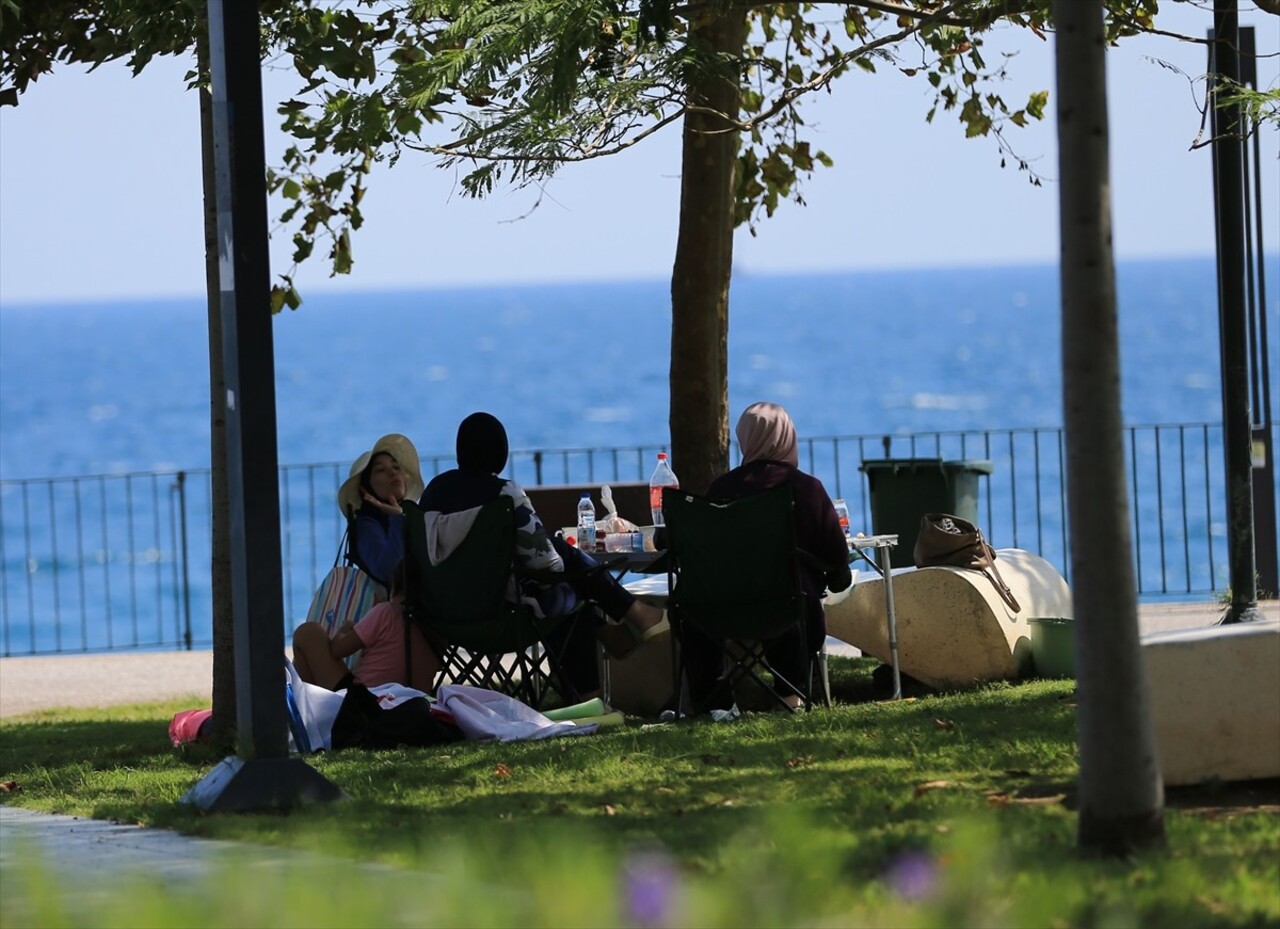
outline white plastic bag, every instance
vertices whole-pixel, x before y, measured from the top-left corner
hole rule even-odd
[[[346,689],[335,692],[302,680],[291,661],[286,658],[286,699],[290,701],[289,709],[290,725],[289,741],[291,750],[305,754],[321,750],[332,750],[332,727],[346,694]]]
[[[494,691],[466,685],[445,684],[438,688],[436,705],[448,712],[468,740],[509,741],[543,739],[561,735],[577,735],[595,732],[596,725],[577,726],[573,721],[555,722],[510,696]]]
[[[610,485],[606,484],[601,487],[601,500],[606,512],[605,516],[596,521],[597,532],[603,535],[638,531],[639,527],[635,524],[619,516],[613,499]]]

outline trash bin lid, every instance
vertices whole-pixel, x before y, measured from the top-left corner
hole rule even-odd
[[[922,468],[939,469],[944,465],[943,459],[939,457],[932,458],[908,458],[864,459],[859,469],[864,472],[886,470],[895,472],[903,470],[910,470]]]
[[[894,473],[906,470],[937,469],[953,472],[969,472],[988,475],[994,473],[994,463],[990,460],[945,460],[939,457],[923,458],[864,459],[858,469],[864,473],[874,471],[890,471]]]
[[[952,471],[964,471],[989,475],[994,472],[994,465],[991,460],[979,459],[969,460],[951,460],[943,462],[943,467]]]

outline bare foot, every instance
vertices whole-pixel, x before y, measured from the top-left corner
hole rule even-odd
[[[638,600],[633,603],[626,613],[626,617],[641,633],[646,632],[661,623],[665,615],[663,610],[651,604]]]

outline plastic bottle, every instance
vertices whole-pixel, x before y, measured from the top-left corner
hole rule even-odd
[[[589,493],[583,492],[577,510],[577,544],[579,549],[586,552],[596,552],[596,531],[595,508]]]
[[[659,452],[657,456],[658,462],[650,481],[650,497],[651,515],[654,526],[665,526],[662,505],[662,492],[664,488],[678,489],[679,485],[678,479],[672,470],[668,462],[666,453]]]
[[[834,508],[838,518],[841,529],[847,540],[851,535],[850,518],[848,509],[845,499],[838,498],[833,501]]]

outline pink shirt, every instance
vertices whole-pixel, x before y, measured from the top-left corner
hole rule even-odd
[[[404,654],[404,634],[407,625],[400,605],[392,602],[384,602],[376,605],[356,623],[354,630],[363,645],[363,651],[354,673],[354,679],[368,687],[389,683],[401,683],[428,693],[432,685],[428,672],[434,663],[428,645],[421,632],[415,626],[411,634],[413,682],[406,681]]]

